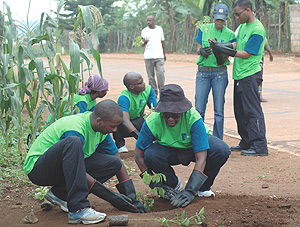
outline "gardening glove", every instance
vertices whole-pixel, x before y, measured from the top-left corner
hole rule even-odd
[[[230,56],[234,57],[237,51],[233,49],[233,47],[232,43],[228,42],[224,43],[220,43],[215,40],[209,40],[210,46],[211,47],[214,54],[217,60],[218,65],[222,65],[227,61],[228,57],[229,56]]]
[[[104,199],[116,208],[122,211],[126,211],[130,212],[137,213],[137,208],[133,203],[133,202],[130,198],[125,195],[117,193],[104,186],[103,184],[96,180],[90,191],[92,193],[100,198]]]
[[[208,46],[207,47],[201,48],[200,49],[200,53],[203,57],[207,59],[209,55],[213,54],[212,53],[212,49]]]
[[[136,129],[129,134],[132,138],[133,137],[137,140],[139,135],[139,131]]]
[[[136,192],[133,183],[131,179],[128,180],[123,182],[122,182],[116,185],[117,188],[120,193],[127,196],[132,200],[132,204],[136,206],[137,208],[137,212],[140,213],[148,213],[148,211],[140,201],[136,199]]]
[[[157,187],[157,188],[161,188],[164,189],[164,199],[171,200],[178,192],[173,188],[169,186],[164,183],[160,182],[159,183],[153,182],[151,181],[149,185],[150,188],[153,189]],[[150,176],[154,175],[152,171],[148,169],[147,169],[141,173],[140,176],[143,180],[143,176],[145,173],[146,171]],[[145,181],[144,183],[146,184]]]
[[[175,196],[171,199],[171,204],[176,207],[180,207],[184,208],[185,207],[194,199],[195,195],[202,185],[203,185],[207,178],[208,177],[198,170],[194,169],[191,175],[185,188],[185,189],[180,192]]]

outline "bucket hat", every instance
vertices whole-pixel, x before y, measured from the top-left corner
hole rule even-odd
[[[215,20],[220,19],[224,21],[228,20],[227,19],[228,13],[228,9],[227,5],[220,3],[221,4],[217,4],[214,9],[213,13],[213,17]]]
[[[185,97],[183,89],[178,85],[176,84],[169,84],[162,87],[161,86],[160,93],[160,99],[156,106],[155,111],[156,112],[162,112],[179,113],[183,113],[191,109],[192,107],[192,103]]]

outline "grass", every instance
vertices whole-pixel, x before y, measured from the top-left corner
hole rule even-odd
[[[7,186],[14,185],[15,190],[18,190],[18,187],[26,185],[29,183],[29,179],[23,170],[23,159],[26,159],[20,153],[18,149],[17,139],[19,135],[16,128],[12,128],[9,132],[9,148],[6,152],[6,145],[4,139],[0,140],[0,166],[1,170],[0,173],[0,198],[2,195],[4,190]],[[26,137],[29,132],[24,132],[24,141]],[[1,130],[0,132],[0,138],[4,138]],[[29,122],[25,122],[24,125],[25,125]]]

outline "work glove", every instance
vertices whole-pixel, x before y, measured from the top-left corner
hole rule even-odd
[[[156,188],[160,188],[164,189],[164,199],[171,200],[178,192],[173,188],[169,186],[164,183],[160,182],[159,183],[153,182],[151,181],[149,185],[150,188],[152,189]],[[147,169],[141,173],[140,176],[142,179],[143,181],[143,176],[145,173],[146,172],[150,175],[154,175],[152,171]]]
[[[214,54],[217,60],[218,65],[222,65],[225,64],[228,59],[228,56],[230,56],[234,57],[237,51],[233,49],[233,47],[232,43],[228,42],[224,43],[220,43],[215,40],[209,40],[210,46],[211,47]]]
[[[203,174],[203,173],[199,171],[194,169],[192,173],[184,190],[183,190],[176,195],[171,199],[171,204],[176,207],[180,207],[184,208],[185,207],[194,199],[195,195],[202,185],[203,185],[207,178],[207,176]]]
[[[116,208],[122,211],[126,211],[134,213],[136,213],[138,212],[137,208],[133,203],[132,199],[128,197],[125,195],[117,193],[104,186],[103,184],[96,180],[90,191],[92,193],[100,198],[104,199]]]
[[[207,47],[201,48],[200,49],[200,53],[203,57],[207,59],[209,55],[213,54],[212,53],[212,49],[208,46]]]
[[[129,134],[132,138],[133,137],[137,140],[139,135],[139,131],[136,129]]]
[[[128,197],[132,200],[132,204],[136,206],[137,208],[137,212],[140,213],[148,213],[148,211],[140,201],[136,199],[136,192],[133,183],[131,179],[128,180],[123,182],[122,182],[116,185],[117,188],[120,193],[127,196]]]

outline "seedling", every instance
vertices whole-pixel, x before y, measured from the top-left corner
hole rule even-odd
[[[47,187],[40,187],[34,190],[37,192],[34,194],[34,196],[36,199],[45,200],[45,196],[46,196],[49,190],[49,188]]]
[[[154,187],[153,189],[149,190],[146,191],[146,195],[143,195],[142,192],[138,192],[136,196],[137,199],[142,203],[143,203],[147,210],[150,211],[154,204],[154,199],[148,197],[150,193],[164,197],[164,193],[165,193],[164,189],[159,187]],[[164,174],[160,173],[159,173],[152,175],[148,174],[148,172],[145,172],[143,175],[143,182],[147,185],[149,186],[151,184],[158,184],[162,182],[166,181],[166,177]]]
[[[133,46],[138,47],[140,47],[143,43],[144,45],[144,40],[142,36],[137,36],[135,39],[134,43],[133,41]]]
[[[195,24],[198,29],[202,27],[201,26],[205,24],[205,25],[210,22],[211,18],[210,16],[204,16],[204,19],[202,20],[197,21],[196,24]]]
[[[164,217],[152,219],[131,219],[129,220],[138,221],[150,221],[154,220],[155,221],[160,222],[161,226],[164,226],[169,227],[170,225],[170,223],[175,223],[179,225],[185,226],[196,225],[202,225],[205,217],[204,214],[204,207],[198,212],[196,212],[196,214],[190,217],[186,217],[185,214],[185,210],[183,210],[181,215],[178,215],[177,213],[177,218],[169,219],[168,219]]]
[[[146,120],[146,118],[150,116],[155,110],[155,109],[152,103],[151,104],[150,112],[145,114],[143,118]]]

